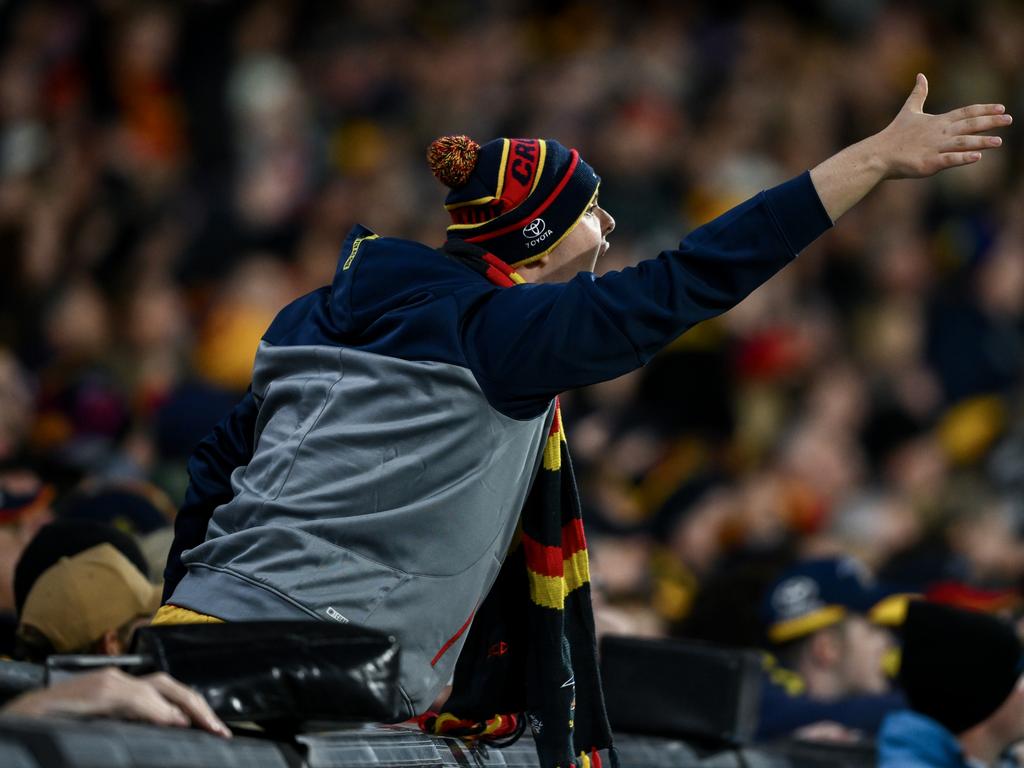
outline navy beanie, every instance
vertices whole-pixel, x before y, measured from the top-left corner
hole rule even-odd
[[[1011,625],[993,616],[934,603],[912,600],[909,604],[903,630],[903,644],[898,678],[912,709],[937,721],[954,734],[960,734],[988,718],[1008,699],[1021,673],[1022,647]]]
[[[595,198],[600,179],[574,148],[570,150],[555,141],[540,139],[495,139],[481,146],[467,136],[445,136],[433,142],[428,151],[428,162],[435,176],[451,189],[444,204],[454,222],[447,229],[448,239],[458,239],[477,244],[514,267],[537,260],[552,250],[572,229]]]
[[[137,483],[132,485],[100,487],[80,492],[67,499],[60,513],[63,519],[91,520],[111,525],[132,535],[141,536],[171,525],[176,510],[163,492],[147,483]]]

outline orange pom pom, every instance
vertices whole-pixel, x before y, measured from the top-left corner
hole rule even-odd
[[[427,153],[428,163],[434,175],[448,187],[454,189],[464,185],[474,169],[479,155],[480,145],[466,135],[438,137],[430,146]]]

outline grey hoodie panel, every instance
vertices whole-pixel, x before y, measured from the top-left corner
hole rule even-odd
[[[468,370],[450,364],[407,361],[351,349],[309,346],[276,347],[263,343],[258,350],[252,390],[260,402],[254,458],[232,475],[235,497],[214,512],[205,542],[182,557],[191,570],[178,588],[190,608],[232,620],[264,616],[225,615],[188,585],[192,570],[205,567],[243,580],[327,620],[351,621],[394,632],[402,645],[402,686],[419,711],[425,710],[449,678],[466,632],[437,659],[438,652],[464,625],[490,589],[511,540],[523,503],[542,456],[543,440],[554,411],[528,421],[512,420],[491,408]]]

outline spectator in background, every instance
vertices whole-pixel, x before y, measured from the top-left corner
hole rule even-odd
[[[893,692],[884,668],[884,658],[893,645],[889,631],[875,622],[891,623],[904,598],[873,585],[862,564],[850,558],[825,558],[797,563],[782,574],[768,590],[762,608],[766,634],[779,666],[772,660],[766,661],[766,683],[762,699],[758,736],[762,739],[776,738],[821,723],[833,723],[869,735],[875,733],[885,714],[904,705],[901,695]]]
[[[50,504],[54,497],[54,489],[43,484],[32,472],[9,471],[0,478],[0,656],[10,656],[14,651],[14,638],[17,621],[17,611],[15,566],[29,542],[40,528],[52,519]]]
[[[1024,737],[1024,662],[1021,645],[1011,625],[992,616],[921,601],[910,602],[903,627],[903,644],[899,678],[911,710],[895,712],[887,716],[878,737],[878,752],[880,768],[978,768],[995,765],[1007,748]]]
[[[172,523],[176,510],[166,493],[152,484],[141,481],[120,480],[111,482],[87,481],[64,499],[60,507],[60,518],[67,520],[85,520],[112,525],[134,538],[145,559],[145,570],[153,581],[162,581],[161,575],[173,538]]]
[[[149,621],[159,605],[160,587],[148,581],[144,556],[130,536],[110,526],[88,521],[66,520],[44,527],[26,549],[17,567],[15,578],[19,620],[17,632],[17,657],[41,663],[51,653],[87,653],[117,655],[128,651],[134,630]]]
[[[113,526],[136,537],[141,537],[170,526],[175,510],[170,500],[163,491],[147,483],[137,481],[105,482],[92,481],[81,486],[65,499],[61,507],[61,517],[65,519],[89,520]]]
[[[15,356],[8,350],[0,346],[0,462],[6,462],[16,455],[31,427],[35,416],[34,409],[34,396],[22,367]]]

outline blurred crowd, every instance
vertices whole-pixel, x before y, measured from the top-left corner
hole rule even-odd
[[[802,0],[794,3],[581,3],[350,0],[346,2],[66,2],[35,0],[0,6],[0,581],[0,611],[14,612],[14,562],[38,527],[53,517],[81,516],[82,499],[103,491],[142,494],[162,517],[145,524],[118,505],[91,514],[140,535],[166,529],[183,495],[189,451],[245,392],[259,336],[285,303],[331,280],[343,236],[357,221],[383,234],[440,245],[445,230],[444,191],[427,170],[424,148],[439,135],[552,137],[579,150],[602,176],[601,203],[619,223],[599,270],[619,269],[654,255],[717,214],[885,126],[923,71],[932,82],[926,111],[994,101],[1024,114],[1024,7],[1019,2]],[[562,399],[591,542],[600,630],[698,638],[733,646],[760,645],[766,628],[758,609],[767,584],[795,558],[853,554],[885,583],[923,594],[951,583],[1003,596],[1016,609],[1024,576],[1024,197],[1021,143],[1010,134],[1002,151],[929,182],[889,182],[733,312],[691,330],[643,370]]]

